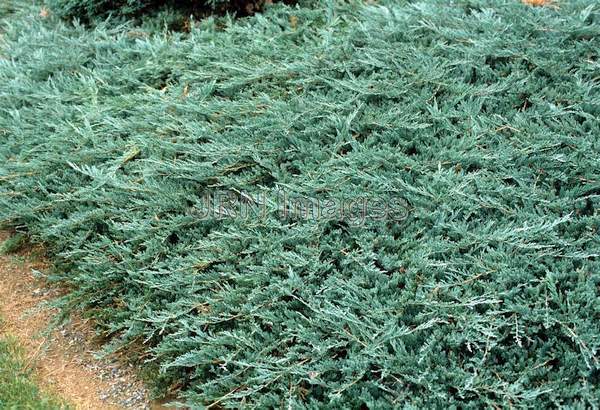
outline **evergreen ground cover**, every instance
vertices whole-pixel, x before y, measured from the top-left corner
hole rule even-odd
[[[160,383],[166,391],[175,389],[190,406],[344,408],[526,406],[600,407],[600,270],[600,129],[597,118],[600,113],[600,6],[589,0],[562,1],[560,8],[528,7],[515,0],[382,1],[376,3],[324,1],[305,6],[275,5],[250,19],[210,18],[194,23],[189,33],[167,32],[159,15],[137,24],[98,19],[91,28],[39,14],[39,7],[16,2],[3,10],[0,74],[0,220],[47,244],[58,268],[50,276],[72,290],[61,302],[66,309],[85,309],[111,341],[109,348],[128,350],[161,369]],[[274,199],[282,192],[295,197],[354,204],[366,198],[369,204],[401,204],[405,212],[397,218],[304,217],[293,212],[284,216]],[[205,197],[223,193],[244,204],[262,197],[260,216],[208,215]]]

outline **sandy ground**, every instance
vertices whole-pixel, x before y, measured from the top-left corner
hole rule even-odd
[[[61,326],[47,334],[48,326],[57,311],[39,305],[43,302],[59,294],[57,289],[49,289],[41,279],[34,277],[32,270],[44,271],[49,265],[42,258],[43,253],[41,248],[31,247],[10,255],[0,255],[0,315],[4,319],[0,325],[0,333],[8,333],[16,337],[25,350],[27,357],[27,365],[34,370],[34,375],[42,390],[63,398],[69,402],[77,409],[87,410],[122,409],[130,408],[139,409],[159,408],[148,402],[147,393],[142,383],[136,379],[133,369],[113,359],[96,359],[93,354],[101,349],[94,340],[94,333],[89,323],[84,320],[73,318],[68,325]],[[8,233],[0,231],[0,243],[9,237]]]

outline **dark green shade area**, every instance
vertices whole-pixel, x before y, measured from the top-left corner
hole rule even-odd
[[[595,1],[562,1],[559,9],[524,6],[519,0],[384,1],[375,3],[324,1],[305,7],[276,5],[249,19],[203,19],[188,33],[164,32],[159,21],[149,19],[140,26],[100,22],[88,29],[52,17],[39,17],[39,7],[19,6],[3,20],[0,66],[0,218],[6,225],[27,228],[32,239],[48,244],[59,268],[51,277],[73,290],[62,302],[68,310],[85,308],[112,341],[111,347],[142,351],[142,358],[161,367],[163,388],[180,387],[182,400],[195,406],[279,408],[501,407],[600,406],[600,231],[600,61],[600,8]],[[409,212],[403,220],[370,220],[359,226],[343,219],[282,218],[273,206],[260,218],[199,218],[204,196],[216,192],[275,193],[282,190],[309,198],[404,200]]]
[[[141,17],[149,13],[153,13],[158,10],[170,9],[179,12],[180,16],[188,17],[192,14],[204,15],[211,12],[222,13],[227,11],[244,15],[259,10],[264,4],[266,0],[46,0],[45,4],[51,12],[66,19],[75,18],[85,22],[93,22],[95,18],[103,19],[109,17],[125,17],[130,18]]]

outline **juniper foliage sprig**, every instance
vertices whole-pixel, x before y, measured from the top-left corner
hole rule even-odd
[[[516,1],[461,0],[449,3],[427,0],[419,2],[323,2],[310,9],[279,5],[247,20],[207,19],[197,24],[189,35],[161,31],[151,20],[139,27],[100,22],[92,29],[38,16],[38,9],[23,6],[3,22],[0,76],[0,219],[9,225],[26,227],[34,239],[48,244],[61,268],[53,277],[73,289],[64,302],[93,316],[116,347],[136,346],[164,372],[165,387],[182,386],[182,398],[192,405],[332,408],[555,406],[600,406],[599,206],[600,8],[591,1],[573,0],[556,9],[527,7]],[[343,220],[284,219],[271,207],[264,218],[198,219],[203,195],[219,191],[274,194],[282,189],[316,198],[404,197],[410,212],[404,221],[378,221],[355,227]]]

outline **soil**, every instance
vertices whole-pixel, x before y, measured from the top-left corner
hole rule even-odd
[[[64,399],[80,410],[147,409],[159,408],[148,400],[148,394],[143,384],[138,380],[132,367],[115,358],[99,358],[94,354],[101,350],[90,322],[73,316],[68,323],[49,331],[49,325],[56,314],[56,310],[43,306],[43,302],[60,295],[60,290],[48,287],[44,280],[33,275],[33,271],[44,271],[50,265],[41,257],[43,249],[36,247],[28,247],[11,255],[0,255],[0,316],[4,319],[0,323],[0,333],[7,333],[15,337],[22,346],[26,354],[27,366],[33,370],[35,379],[42,390]],[[10,237],[8,233],[0,231],[0,243]]]

